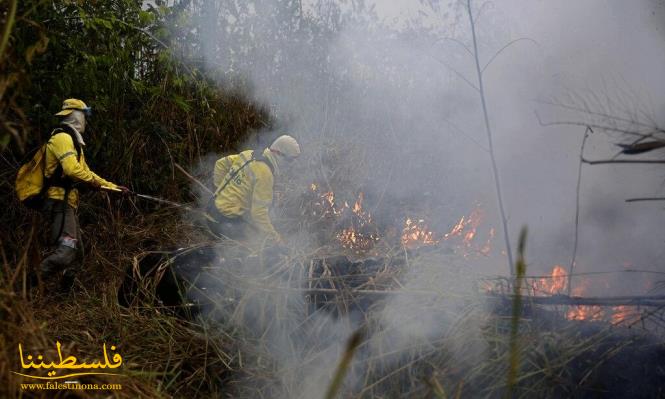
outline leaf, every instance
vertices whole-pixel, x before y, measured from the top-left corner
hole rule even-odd
[[[113,24],[109,20],[101,18],[93,18],[93,21],[96,26],[101,26],[108,29],[112,29],[113,28]]]
[[[140,21],[142,25],[147,25],[151,23],[155,20],[155,18],[154,14],[148,11],[143,10],[139,12],[139,21]]]
[[[191,111],[192,107],[187,103],[186,99],[178,95],[172,95],[171,99],[182,111],[187,113]]]
[[[5,149],[8,145],[11,139],[11,137],[9,134],[5,134],[1,139],[0,137],[0,148],[3,152]]]

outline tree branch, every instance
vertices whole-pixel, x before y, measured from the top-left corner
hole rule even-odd
[[[665,197],[647,197],[643,198],[636,198],[626,199],[625,202],[634,202],[653,201],[665,201]]]
[[[486,98],[484,90],[483,77],[480,65],[478,46],[474,20],[471,5],[471,0],[467,0],[467,9],[469,20],[473,41],[474,58],[478,82],[478,91],[480,96],[485,126],[488,139],[488,145],[492,168],[498,205],[502,223],[504,239],[505,240],[506,250],[511,276],[515,275],[513,259],[508,228],[508,223],[503,202],[500,181],[500,177],[494,152],[491,126],[489,120]]]
[[[643,133],[619,128],[603,125],[589,123],[578,121],[569,121],[547,122],[543,122],[537,112],[535,112],[538,121],[540,125],[544,127],[553,126],[565,125],[566,126],[575,126],[590,127],[594,129],[612,131],[628,135],[642,137],[650,137],[655,132],[649,133]]]
[[[523,40],[529,41],[539,46],[539,45],[535,40],[528,38],[519,38],[510,42],[505,45],[492,56],[490,60],[486,63],[484,67],[482,68],[481,73],[484,73],[485,69],[490,66],[490,65],[501,53],[512,45]]]
[[[542,104],[555,106],[561,108],[584,113],[605,118],[638,126],[641,126],[645,128],[652,129],[659,133],[665,133],[665,130],[661,129],[654,124],[652,125],[637,121],[621,117],[610,115],[606,113],[595,111],[590,110],[590,109],[573,106],[551,101],[544,101],[542,100],[537,102]]]
[[[448,69],[455,74],[472,88],[477,91],[481,90],[475,85],[460,72],[455,69],[449,65],[445,62],[431,55],[430,56],[430,57],[444,66]]]
[[[651,306],[660,307],[665,306],[665,295],[641,296],[594,297],[582,297],[562,295],[555,295],[551,296],[524,296],[525,302],[530,303],[544,305],[564,305],[587,306]],[[513,301],[514,295],[495,295],[490,294],[489,297],[500,300]]]
[[[581,189],[582,171],[584,156],[584,150],[589,134],[593,132],[591,128],[587,127],[585,131],[581,146],[580,155],[580,159],[578,169],[578,176],[576,190],[576,206],[574,226],[574,242],[570,266],[568,276],[567,294],[570,295],[572,286],[572,278],[574,271],[578,246],[579,228],[580,193]]]
[[[622,160],[624,159],[618,160],[613,159],[599,160],[589,160],[585,158],[582,158],[582,162],[592,165],[601,164],[665,164],[665,160]]]
[[[436,44],[436,42],[443,41],[450,41],[460,45],[469,55],[473,56],[473,55],[472,51],[468,48],[468,46],[459,40],[454,38],[446,37],[443,38],[438,40],[433,44]]]

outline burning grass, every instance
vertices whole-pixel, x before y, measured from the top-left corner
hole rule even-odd
[[[469,272],[466,258],[438,249],[406,255],[397,251],[388,257],[351,260],[342,256],[312,261],[310,257],[295,254],[264,264],[258,259],[240,264],[209,268],[208,289],[214,304],[209,317],[244,331],[238,343],[241,352],[251,346],[259,358],[270,359],[267,363],[244,363],[243,370],[252,380],[235,380],[238,397],[317,397],[331,379],[342,343],[355,330],[361,330],[363,339],[355,347],[355,357],[348,367],[348,378],[341,389],[344,397],[423,397],[459,392],[464,396],[499,397],[505,393],[509,359],[510,301],[489,307],[484,296],[475,294],[471,288],[478,277]],[[521,312],[516,349],[519,353],[515,388],[516,396],[535,397],[634,397],[638,393],[651,397],[661,389],[659,362],[663,360],[663,343],[645,333],[619,328],[613,324],[569,321],[562,310],[529,305]],[[624,373],[640,384],[626,383]],[[637,366],[619,368],[627,361]],[[639,361],[645,361],[652,367],[642,368]],[[455,281],[454,285],[441,285],[441,281]],[[641,384],[649,385],[654,390],[645,390]]]
[[[118,381],[100,376],[90,382],[122,382],[124,390],[105,393],[112,398],[167,397],[311,398],[323,395],[334,374],[348,337],[361,330],[343,382],[338,387],[343,397],[499,397],[505,395],[509,358],[510,302],[487,301],[486,293],[475,288],[481,276],[476,262],[498,254],[492,249],[494,230],[484,222],[482,207],[471,207],[469,214],[451,219],[450,225],[436,226],[424,215],[413,212],[395,213],[394,221],[376,221],[370,195],[359,192],[339,194],[315,184],[307,187],[305,195],[284,198],[305,217],[281,217],[282,226],[294,239],[288,255],[270,262],[255,252],[235,259],[229,248],[210,247],[220,255],[202,266],[206,274],[203,297],[213,304],[200,317],[182,318],[158,302],[143,301],[126,308],[117,305],[116,292],[126,268],[141,261],[148,250],[162,250],[183,246],[201,248],[208,238],[193,223],[175,218],[168,208],[133,217],[131,224],[100,206],[85,208],[82,218],[101,217],[87,235],[90,249],[84,272],[73,296],[55,299],[25,288],[24,280],[34,255],[25,250],[38,241],[37,231],[12,239],[12,243],[27,243],[14,258],[5,261],[0,299],[0,372],[3,378],[0,397],[47,397],[19,391],[16,349],[18,343],[52,357],[55,338],[76,354],[98,353],[100,342],[118,342],[126,367]],[[521,397],[635,397],[638,393],[653,397],[662,392],[663,341],[609,321],[571,316],[575,308],[526,305],[519,321],[517,348],[519,352],[515,393]],[[530,279],[525,295],[544,296],[565,292],[567,277],[557,269],[553,275]],[[650,365],[645,368],[618,365]]]
[[[560,265],[555,265],[548,276],[527,277],[525,286],[520,290],[525,297],[535,299],[552,298],[551,304],[559,306],[563,316],[568,320],[591,322],[602,322],[617,326],[631,327],[639,324],[643,325],[648,324],[651,329],[663,330],[662,320],[663,308],[657,304],[654,308],[648,298],[655,298],[651,296],[631,296],[625,297],[615,296],[597,297],[586,300],[593,286],[597,286],[589,276],[577,276],[578,283],[570,290],[571,296],[567,297],[568,285],[570,280],[567,271]],[[483,290],[491,294],[507,295],[510,290],[511,283],[503,279],[486,282]],[[665,300],[665,297],[656,296],[656,300]],[[587,304],[579,304],[574,302],[590,302]],[[547,302],[543,300],[539,300],[540,305]]]

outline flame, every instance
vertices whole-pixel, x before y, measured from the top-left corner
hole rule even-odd
[[[476,243],[479,233],[480,227],[485,217],[485,211],[478,203],[468,216],[462,216],[457,223],[453,226],[449,232],[443,235],[442,240],[448,240],[459,239],[459,247],[462,251],[464,258],[474,254],[479,254],[485,256],[489,256],[492,249],[491,245],[496,233],[495,228],[490,228],[484,243]]]
[[[453,227],[449,233],[444,234],[444,239],[448,239],[455,236],[459,236],[464,228],[466,224],[464,215],[462,217],[458,223]]]
[[[466,257],[477,253],[488,257],[492,249],[491,244],[495,236],[495,228],[490,228],[485,242],[481,244],[476,242],[479,230],[485,215],[483,208],[478,204],[468,216],[462,216],[456,224],[451,228],[449,232],[437,237],[436,233],[430,230],[428,226],[424,220],[407,217],[402,230],[401,241],[404,246],[409,248],[418,247],[429,245],[438,245],[442,240],[451,241],[456,240],[458,243],[457,247],[461,249],[462,256]]]
[[[564,267],[560,265],[555,265],[552,270],[549,276],[537,279],[534,283],[534,292],[549,295],[555,295],[563,293],[567,287],[567,281],[568,275]],[[576,306],[572,306],[567,309],[565,317],[569,320],[600,321],[605,318],[605,311],[599,306],[595,306],[580,305]],[[582,283],[576,287],[571,292],[573,296],[580,296],[588,289],[589,280],[582,280]]]
[[[605,317],[605,312],[600,306],[590,305],[578,305],[569,307],[566,313],[566,317],[568,320],[589,321],[602,321]],[[582,279],[580,283],[571,290],[571,296],[583,296],[590,286],[590,279]]]
[[[332,190],[324,192],[318,184],[312,182],[309,187],[316,196],[313,215],[333,219],[341,219],[346,225],[334,235],[336,239],[342,247],[352,249],[362,249],[371,248],[374,243],[381,239],[377,231],[367,233],[371,230],[372,217],[371,213],[363,209],[364,193],[360,192],[351,206],[347,201],[339,201]],[[492,249],[491,244],[495,235],[495,229],[491,228],[484,243],[475,243],[478,239],[478,231],[484,217],[484,210],[477,204],[468,216],[462,216],[449,232],[441,236],[430,229],[425,220],[406,216],[400,237],[401,244],[408,248],[416,248],[437,245],[443,240],[457,239],[464,257],[477,253],[488,257]]]
[[[405,221],[401,237],[401,241],[402,245],[408,248],[414,248],[429,245],[435,245],[437,244],[442,240],[434,238],[434,232],[430,231],[422,218],[416,221],[408,217]]]
[[[625,305],[612,307],[608,309],[604,309],[599,306],[593,306],[579,305],[570,307],[566,315],[566,319],[573,320],[596,321],[608,321],[613,324],[618,324],[626,322],[633,322],[639,320],[641,314],[636,306],[629,306]],[[579,285],[572,289],[572,296],[582,296],[588,289],[590,285],[590,280],[584,278]],[[609,284],[606,280],[603,284],[605,288],[609,288]]]
[[[319,187],[316,183],[310,183],[310,190],[318,195],[318,200],[314,204],[315,209],[314,213],[315,217],[317,215],[324,217],[335,217],[340,216],[344,208],[337,208],[336,206],[335,195],[333,191],[329,191],[321,193],[317,191]]]
[[[358,214],[362,213],[362,203],[364,199],[364,193],[360,191],[359,196],[354,205],[352,209],[353,213]]]
[[[559,265],[555,265],[552,270],[549,276],[541,278],[534,282],[534,291],[548,294],[552,295],[561,293],[566,289],[567,285],[567,272],[563,267]]]
[[[401,232],[400,241],[405,248],[418,248],[423,246],[436,245],[442,241],[456,239],[465,257],[473,253],[489,256],[496,233],[495,228],[490,228],[484,242],[475,243],[480,240],[478,233],[485,215],[481,205],[477,205],[468,216],[462,216],[449,232],[439,236],[430,229],[424,219],[406,218]],[[310,189],[318,198],[315,207],[314,215],[331,218],[337,218],[348,225],[336,233],[335,237],[341,247],[359,252],[371,250],[381,238],[378,232],[371,227],[372,219],[371,213],[363,209],[364,195],[361,191],[351,207],[346,200],[339,206],[333,191],[319,192],[319,186],[315,183],[310,183]],[[607,309],[600,306],[577,305],[567,307],[565,316],[568,320],[589,321],[608,321],[615,324],[639,320],[642,316],[637,306],[617,306]],[[568,285],[568,274],[563,266],[555,265],[548,276],[533,280],[529,289],[533,295],[558,295],[564,293]],[[588,289],[591,280],[583,279],[571,292],[573,296],[582,296]],[[486,282],[484,290],[491,293],[496,287]],[[604,281],[605,288],[610,288],[609,281]],[[633,265],[626,262],[625,267],[629,268]],[[506,251],[500,251],[504,256]]]
[[[489,255],[491,251],[491,243],[494,238],[495,234],[495,229],[490,227],[489,236],[486,242],[481,248],[479,252],[483,255],[488,256],[490,256]]]
[[[612,307],[612,314],[610,320],[612,324],[617,324],[625,322],[633,322],[638,320],[642,317],[639,311],[635,306],[629,306],[623,305],[621,306]]]
[[[333,191],[318,193],[319,186],[314,183],[310,183],[310,190],[318,195],[318,200],[314,204],[315,208],[314,215],[319,215],[326,218],[340,219],[347,225],[335,234],[335,238],[340,246],[347,249],[358,250],[364,250],[371,249],[376,241],[380,240],[379,235],[374,232],[368,232],[372,220],[370,212],[363,210],[364,193],[360,192],[352,207],[346,200],[340,206]]]
[[[572,305],[568,306],[564,306],[565,318],[572,321],[601,322],[614,324],[627,323],[634,323],[640,320],[643,316],[638,306],[628,305],[609,307],[594,305]],[[536,296],[540,296],[561,295],[567,288],[567,279],[568,275],[565,269],[559,265],[555,265],[550,274],[544,277],[530,279],[531,283],[528,287],[528,294]],[[579,283],[571,290],[571,297],[583,297],[588,290],[591,284],[591,280],[587,278],[579,279]],[[479,288],[489,293],[505,293],[503,285],[492,282],[484,281]],[[606,286],[605,281],[600,286]]]
[[[600,321],[604,319],[604,312],[600,306],[591,306],[581,305],[579,306],[573,306],[569,308],[566,314],[566,318],[569,320]]]
[[[458,223],[452,228],[450,232],[446,233],[443,238],[447,240],[453,237],[458,236],[462,237],[463,244],[468,247],[471,246],[473,240],[477,233],[477,230],[481,223],[484,217],[484,211],[480,206],[476,206],[466,218],[466,216],[462,216]]]
[[[381,239],[375,234],[365,234],[359,233],[352,227],[341,230],[336,236],[336,237],[340,244],[343,248],[359,250],[367,250],[372,248],[375,242],[379,241]]]

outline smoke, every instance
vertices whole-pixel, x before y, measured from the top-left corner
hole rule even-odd
[[[312,182],[328,182],[336,192],[356,193],[362,190],[381,205],[374,212],[386,224],[400,223],[407,209],[425,213],[434,229],[444,232],[479,201],[490,214],[487,223],[499,228],[485,130],[481,112],[467,16],[463,5],[435,1],[432,6],[383,1],[370,6],[357,2],[284,2],[263,0],[250,2],[201,0],[194,21],[203,38],[201,44],[207,72],[218,79],[222,87],[242,88],[252,100],[269,107],[281,128],[267,136],[289,133],[301,140],[304,154],[288,180],[302,192]],[[662,24],[664,12],[659,2],[591,1],[581,2],[511,1],[475,5],[482,67],[492,59],[483,76],[512,243],[521,225],[529,225],[528,258],[533,275],[548,271],[556,263],[567,265],[571,258],[578,164],[584,126],[540,126],[535,111],[546,121],[589,121],[589,115],[545,103],[554,102],[621,115],[633,112],[641,119],[653,118],[663,127],[663,116],[650,110],[662,110],[665,103],[662,72],[665,62]],[[627,197],[662,193],[662,177],[656,168],[621,166],[583,166],[577,271],[617,270],[629,263],[636,268],[662,270],[663,212],[657,207],[623,203]],[[263,333],[284,387],[284,397],[320,397],[354,324],[319,314],[307,323],[321,335],[293,336],[304,328],[295,314],[307,306],[299,292],[288,296],[286,303],[248,284],[243,291],[250,299],[238,324]],[[390,349],[394,352],[440,336],[455,325],[478,276],[508,273],[507,261],[498,249],[488,261],[457,264],[453,258],[428,259],[405,275],[403,291],[434,290],[443,294],[437,301],[398,294],[375,316],[381,332],[371,337],[359,356],[366,359]],[[596,131],[589,140],[587,158],[610,158],[614,153],[611,145],[620,139]],[[315,244],[312,231],[286,238],[303,252]],[[278,283],[300,288],[306,271],[302,268],[278,278]],[[269,274],[265,265],[242,275],[252,281]],[[621,292],[641,292],[643,287],[621,285],[618,278],[611,283]],[[515,43],[491,58],[507,43],[525,37]],[[257,324],[268,313],[269,324]]]

